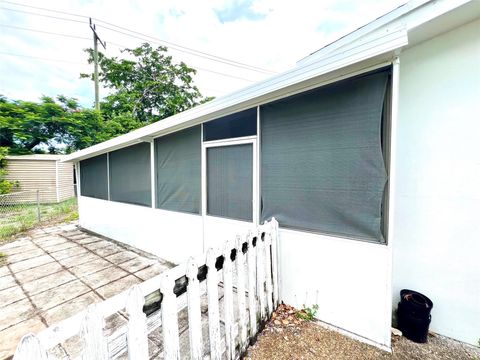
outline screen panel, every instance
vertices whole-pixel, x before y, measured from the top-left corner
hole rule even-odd
[[[162,209],[199,214],[201,209],[201,126],[200,125],[156,139],[155,140],[156,187],[156,207]]]
[[[210,215],[239,220],[252,221],[253,179],[253,144],[244,144],[242,145],[237,145],[213,147],[207,148],[207,214]]]
[[[108,198],[108,185],[107,162],[107,153],[84,160],[80,161],[80,180],[81,196],[85,196],[90,197],[107,200]]]
[[[263,106],[261,110],[261,172],[262,221],[275,216],[282,226],[383,242],[381,229],[382,205],[383,194],[387,178],[381,143],[382,112],[389,71],[381,71],[340,82]]]
[[[253,136],[257,134],[257,109],[253,108],[223,117],[222,118],[210,121],[203,124],[204,128],[204,141],[208,141],[249,136]]]
[[[151,206],[151,184],[150,161],[150,143],[139,143],[139,144],[131,146],[109,153],[110,200],[145,206]]]

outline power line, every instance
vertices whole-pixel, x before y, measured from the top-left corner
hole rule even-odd
[[[67,63],[74,64],[86,65],[86,63],[82,63],[68,60],[64,60],[49,58],[19,54],[10,53],[6,52],[0,52],[0,54],[34,59],[38,59],[47,61],[51,61]],[[191,67],[196,70],[197,70],[210,72],[216,74],[223,76],[230,77],[240,80],[251,82],[255,82],[252,80],[225,73],[215,71],[203,68],[195,67]]]
[[[8,25],[0,24],[0,27],[5,27],[14,29],[18,30],[35,32],[43,34],[53,35],[67,37],[84,40],[91,40],[87,37],[83,37],[67,34],[63,34],[52,32],[42,31],[42,30],[26,28]],[[193,68],[196,70],[209,72],[215,74],[249,82],[256,82],[253,80],[249,79],[230,74],[201,67],[195,66],[191,68]],[[117,47],[120,49],[127,48],[126,46],[112,42],[108,42],[108,43]],[[35,56],[31,58],[36,58]]]
[[[256,82],[256,81],[233,75],[228,74],[221,72],[216,71],[204,68],[198,67],[191,67],[194,69],[198,70],[205,71],[216,74],[224,76],[232,77],[233,78],[250,82]]]
[[[8,1],[2,0],[1,2],[13,5],[21,6],[25,7],[30,8],[47,11],[51,12],[56,13],[73,16],[78,17],[80,17],[88,19],[88,16],[81,15],[73,13],[62,11],[51,9],[41,7],[19,3]]]
[[[0,24],[0,27],[4,27],[18,30],[35,32],[45,34],[60,36],[85,40],[90,40],[90,38],[73,35],[68,34],[64,34],[53,32],[46,31],[35,29],[21,27],[3,24]]]
[[[98,26],[101,27],[101,28],[115,32],[134,38],[152,43],[163,45],[166,43],[164,42],[159,40],[155,41],[153,41],[147,38],[141,37],[135,35],[129,34],[125,32],[113,29],[107,26],[101,25]],[[194,55],[199,56],[199,55],[196,54],[187,50],[180,50],[173,46],[170,47],[176,50]],[[215,61],[224,63],[228,65],[233,66],[239,67],[239,66],[231,64],[225,61],[219,60],[210,59],[208,60],[213,60]],[[211,70],[204,69],[204,70],[212,72],[216,72],[212,70]],[[256,80],[248,80],[253,82]]]
[[[224,63],[231,66],[241,67],[250,70],[270,74],[275,74],[275,72],[273,71],[250,65],[240,62],[221,57],[191,48],[167,41],[145,34],[120,26],[95,18],[93,19],[97,21],[141,36],[156,40],[158,43],[165,44],[179,51],[185,52],[193,55],[209,59],[210,60]],[[2,1],[2,2],[15,5],[63,14],[85,18],[89,18],[87,16],[66,12],[34,6],[8,1]],[[61,19],[61,20],[78,22],[83,23],[83,21],[58,17],[42,14],[28,12],[21,10],[6,8],[1,8],[11,11],[16,11],[39,16],[43,16]],[[127,33],[101,25],[106,29],[120,33],[127,36],[135,37],[142,40],[151,41],[146,39],[137,37]]]
[[[6,52],[0,52],[0,54],[4,55],[20,57],[24,58],[37,59],[48,61],[60,62],[73,64],[88,65],[87,63],[84,63],[67,60],[57,59],[43,57],[33,56],[22,54],[18,54]]]
[[[0,24],[0,27],[4,27],[13,29],[18,30],[35,32],[43,34],[55,35],[60,36],[79,39],[84,40],[88,40],[90,41],[91,39],[87,37],[83,37],[75,35],[58,33],[56,32],[51,32],[35,29],[21,27],[3,24]],[[109,41],[109,45],[113,45],[121,50],[129,47],[115,42]]]
[[[98,22],[106,24],[147,38],[153,39],[159,43],[164,44],[179,51],[185,52],[194,55],[207,58],[211,60],[221,62],[230,65],[239,67],[243,67],[250,70],[271,74],[275,74],[275,72],[265,69],[243,63],[232,60],[214,55],[170,42],[142,33],[119,26],[99,19],[94,19]],[[111,28],[104,25],[99,25],[106,29],[120,33],[129,36],[136,37],[134,36]]]
[[[23,13],[31,15],[44,17],[57,19],[59,20],[68,21],[85,24],[88,22],[84,21],[83,21],[71,19],[60,17],[49,15],[36,13],[22,10],[0,7],[0,9],[10,11]]]

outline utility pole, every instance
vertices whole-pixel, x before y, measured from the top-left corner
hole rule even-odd
[[[93,33],[94,47],[94,51],[93,55],[94,61],[94,72],[95,94],[95,108],[96,110],[100,110],[99,99],[99,92],[98,71],[98,41],[102,45],[105,50],[106,48],[106,42],[102,42],[97,33],[95,24],[93,24],[92,19],[91,17],[90,19],[90,27]]]

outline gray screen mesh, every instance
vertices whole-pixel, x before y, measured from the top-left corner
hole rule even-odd
[[[242,220],[252,221],[253,177],[253,148],[251,144],[213,147],[207,149],[207,214],[217,216]]]
[[[203,131],[204,141],[208,141],[256,135],[257,133],[257,108],[253,108],[248,110],[243,111],[226,116],[222,118],[207,122],[203,124]]]
[[[151,206],[151,184],[150,161],[150,143],[141,143],[136,145],[131,146],[109,153],[110,187],[110,200],[146,206]]]
[[[159,138],[155,140],[156,170],[156,207],[160,208],[175,211],[194,213],[200,213],[201,203],[201,125]]]
[[[347,80],[263,106],[261,110],[261,167],[262,221],[275,216],[283,226],[349,236],[378,241],[383,241],[381,230],[381,212],[383,192],[387,178],[381,146],[381,133],[382,111],[388,76],[387,70]]]
[[[107,200],[108,199],[107,178],[107,154],[97,156],[88,159],[80,161],[80,179],[81,195],[84,196]]]

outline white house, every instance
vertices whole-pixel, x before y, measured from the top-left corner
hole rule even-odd
[[[80,185],[79,212],[82,227],[178,262],[273,216],[280,222],[279,261],[281,300],[296,305],[318,303],[318,318],[382,347],[389,348],[392,317],[402,287],[426,293],[434,302],[431,330],[475,345],[480,337],[480,29],[480,1],[461,0],[412,1],[300,60],[295,68],[264,81],[127,134],[69,155],[67,161],[78,163]]]

